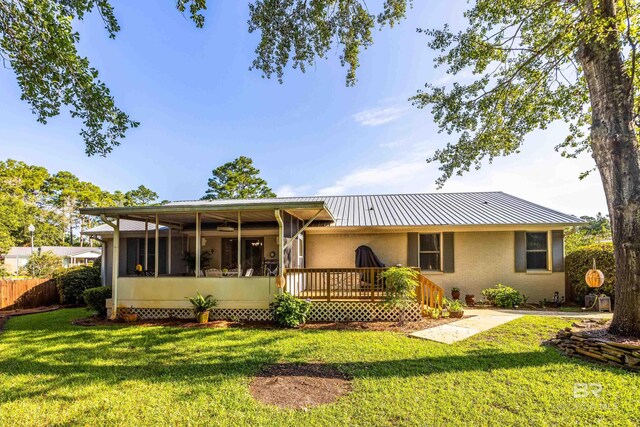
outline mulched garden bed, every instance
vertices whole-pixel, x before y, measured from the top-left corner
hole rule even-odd
[[[342,396],[348,394],[351,390],[351,378],[346,374],[330,366],[319,363],[299,364],[283,363],[266,366],[253,380],[249,387],[249,391],[256,400],[269,405],[274,405],[282,408],[303,409],[333,402]]]
[[[191,328],[241,328],[274,329],[279,327],[272,322],[216,320],[203,324],[187,319],[158,319],[140,320],[134,323],[126,323],[120,320],[113,321],[92,316],[73,320],[72,324],[80,326],[107,326],[111,325],[138,326],[161,326]],[[461,319],[425,319],[415,322],[406,322],[402,327],[395,322],[310,322],[303,325],[298,329],[323,330],[356,330],[385,331],[405,333],[410,333],[419,330],[430,328]]]

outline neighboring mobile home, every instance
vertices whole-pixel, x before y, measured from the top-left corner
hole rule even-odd
[[[583,223],[579,218],[552,210],[501,192],[451,193],[305,197],[239,200],[188,201],[155,206],[82,209],[81,213],[101,216],[105,224],[82,233],[105,242],[102,261],[104,284],[114,286],[112,305],[137,311],[143,317],[190,316],[189,303],[185,298],[196,293],[211,294],[220,301],[213,317],[267,318],[269,303],[280,287],[300,297],[315,300],[313,318],[332,320],[353,320],[389,317],[376,303],[384,296],[384,284],[378,276],[383,267],[376,265],[355,265],[355,250],[367,245],[386,267],[401,265],[419,268],[423,302],[454,287],[460,288],[462,295],[473,294],[481,300],[481,290],[500,283],[514,287],[534,301],[553,298],[554,291],[563,296],[565,287],[563,228]]]
[[[4,257],[4,268],[11,274],[17,274],[21,268],[25,267],[32,253],[38,253],[51,252],[55,255],[61,258],[61,265],[65,268],[90,264],[96,259],[101,257],[101,247],[82,247],[60,246],[40,246],[32,248],[30,247],[12,247]]]

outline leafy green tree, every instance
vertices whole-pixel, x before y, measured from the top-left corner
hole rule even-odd
[[[55,271],[62,266],[62,259],[50,251],[40,253],[35,251],[31,256],[24,268],[24,272],[31,277],[51,277]]]
[[[606,241],[611,239],[611,226],[608,217],[598,213],[596,217],[586,216],[580,217],[589,224],[569,228],[565,230],[565,253],[569,254],[584,247],[592,245],[598,242]]]
[[[560,119],[569,124],[569,136],[556,148],[565,156],[574,157],[583,152],[591,152],[602,180],[611,221],[616,263],[615,311],[610,331],[618,334],[640,336],[640,215],[640,149],[637,132],[640,121],[640,62],[637,52],[640,23],[640,3],[636,0],[478,0],[464,13],[469,25],[458,33],[449,28],[418,30],[429,38],[428,47],[439,53],[434,62],[453,76],[471,72],[474,78],[468,85],[456,80],[451,86],[439,86],[429,83],[411,99],[417,108],[429,108],[439,129],[455,139],[427,160],[441,164],[440,186],[455,174],[461,174],[501,156],[518,153],[527,135]],[[276,74],[291,62],[294,67],[311,64],[319,57],[324,57],[331,46],[345,47],[345,42],[334,34],[351,35],[348,40],[368,35],[375,23],[363,0],[274,1],[258,0],[251,7],[250,30],[261,30],[261,37],[257,50],[257,65],[268,77],[274,69]],[[390,12],[394,21],[403,17],[410,0],[385,0],[376,25],[383,25]],[[357,11],[350,19],[334,19],[341,8]],[[348,82],[352,82],[353,60],[349,60]],[[190,6],[204,6],[203,2],[193,1]]]
[[[131,127],[137,127],[138,123],[132,120],[116,106],[108,88],[98,78],[98,71],[90,66],[88,59],[78,54],[77,45],[81,36],[73,29],[73,20],[82,20],[85,15],[93,11],[98,12],[102,18],[109,37],[114,38],[119,28],[109,1],[105,0],[44,0],[40,1],[24,0],[0,0],[0,57],[4,65],[11,68],[16,75],[22,94],[22,99],[28,102],[39,123],[46,124],[48,119],[59,114],[63,105],[69,107],[69,115],[84,122],[80,134],[85,142],[87,155],[107,155]]]
[[[241,155],[240,157],[231,162],[228,162],[212,171],[213,177],[208,180],[208,188],[203,199],[209,200],[216,199],[264,198],[277,197],[270,188],[265,180],[259,177],[260,171],[254,167],[252,159]]]
[[[137,189],[131,190],[126,192],[124,196],[124,206],[140,206],[153,204],[158,198],[158,194],[144,186],[145,185],[140,185]]]
[[[406,267],[391,267],[381,273],[381,277],[385,280],[386,290],[383,303],[385,308],[389,310],[397,310],[398,314],[398,322],[401,327],[404,323],[406,310],[412,305],[416,303],[416,289],[419,284],[418,277],[418,271],[412,268]]]

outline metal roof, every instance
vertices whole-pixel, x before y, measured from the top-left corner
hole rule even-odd
[[[577,225],[585,222],[575,216],[559,212],[502,192],[465,192],[463,193],[431,193],[409,194],[366,195],[295,197],[245,200],[215,200],[183,201],[170,203],[164,206],[205,206],[212,207],[241,205],[246,203],[267,205],[276,203],[323,202],[336,220],[331,226],[344,227],[381,226],[508,225]]]
[[[121,232],[145,232],[145,221],[138,221],[123,219],[121,219],[119,226]],[[102,234],[106,233],[109,234],[113,232],[113,228],[105,223],[100,225],[83,231],[82,234],[86,235],[91,234]],[[155,222],[148,222],[148,231],[155,231]],[[159,231],[168,230],[167,226],[160,225]]]
[[[99,247],[81,247],[59,246],[43,246],[39,247],[35,247],[33,252],[41,251],[42,253],[52,251],[56,256],[63,257],[78,257],[78,255],[90,254],[86,258],[91,258],[100,256],[102,249]],[[6,255],[6,257],[28,257],[31,255],[32,251],[31,247],[12,247]]]

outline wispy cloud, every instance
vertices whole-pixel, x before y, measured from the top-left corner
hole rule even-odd
[[[290,185],[284,185],[276,189],[275,192],[278,197],[292,197],[304,195],[308,195],[310,189],[309,185],[296,186]]]
[[[384,148],[396,148],[404,145],[405,141],[403,140],[395,140],[393,141],[384,143],[380,143],[379,146],[379,147]]]
[[[529,162],[525,162],[523,157],[515,156],[508,160],[501,159],[492,165],[486,165],[479,171],[469,172],[460,177],[456,175],[446,183],[442,191],[448,192],[471,191],[503,191],[560,211],[577,215],[594,214],[598,211],[607,211],[601,182],[598,174],[593,174],[584,180],[578,180],[578,174],[593,166],[593,160],[589,156],[575,160],[568,160],[558,156],[546,156],[534,159],[535,152],[529,152]],[[437,142],[428,140],[412,142],[406,140],[399,142],[401,148],[387,151],[386,159],[368,166],[347,171],[341,176],[337,176],[331,184],[314,192],[324,195],[368,194],[428,192],[437,191],[435,181],[441,174],[436,163],[427,163],[426,159],[433,155]],[[552,141],[539,152],[548,154]]]
[[[360,112],[353,115],[354,120],[363,126],[377,126],[391,122],[401,117],[409,111],[411,107],[405,106],[391,106],[391,107],[368,109]]]

